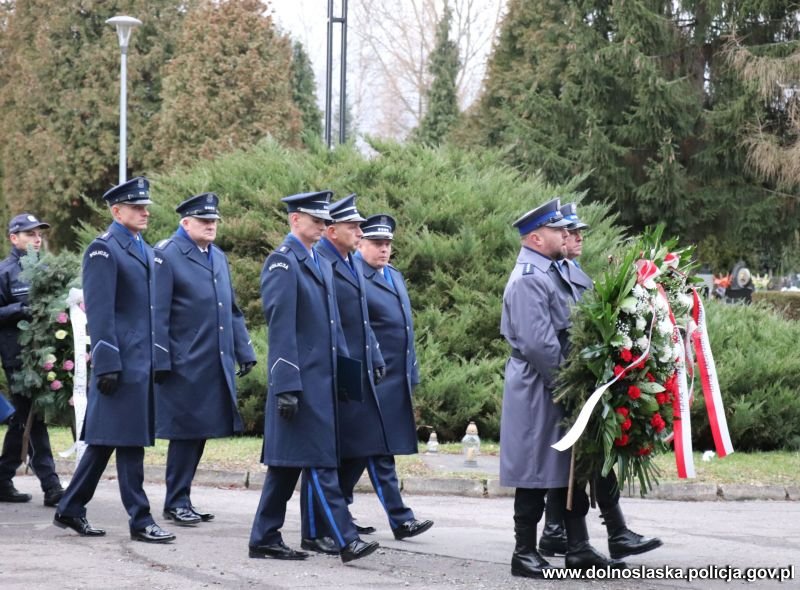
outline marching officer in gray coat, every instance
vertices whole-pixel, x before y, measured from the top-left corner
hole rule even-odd
[[[560,258],[567,234],[565,227],[571,222],[563,219],[558,199],[554,199],[521,216],[514,224],[521,236],[522,247],[504,292],[501,322],[501,332],[513,349],[506,365],[501,427],[500,479],[502,485],[516,488],[514,510],[516,545],[512,558],[511,575],[527,577],[543,577],[543,570],[552,567],[536,550],[536,528],[544,510],[545,493],[551,488],[550,498],[565,507],[569,473],[570,453],[560,453],[550,447],[562,436],[563,407],[553,403],[552,396],[556,371],[568,354],[569,300],[572,295],[571,286],[561,274],[555,260]],[[577,491],[565,521],[568,539],[568,549],[565,559],[567,567],[622,566],[621,562],[609,561],[594,550],[588,542],[585,520],[589,505],[585,492]]]
[[[58,506],[54,519],[55,526],[72,529],[82,536],[104,536],[105,531],[92,527],[86,519],[86,504],[90,501],[112,453],[116,451],[116,462],[121,498],[128,513],[131,539],[161,544],[176,538],[154,522],[143,486],[144,472],[143,467],[144,447],[154,445],[153,353],[154,343],[154,270],[153,251],[140,234],[148,226],[149,184],[146,178],[138,177],[110,189],[103,197],[110,207],[114,220],[107,231],[90,244],[83,257],[83,287],[89,333],[91,337],[91,374],[83,439],[88,446]]]
[[[202,193],[184,201],[175,209],[181,216],[180,224],[174,235],[155,246],[156,297],[155,324],[156,437],[170,440],[167,457],[164,517],[183,527],[214,519],[214,515],[196,508],[191,501],[191,484],[208,438],[226,437],[243,430],[242,420],[238,410],[235,377],[248,374],[257,361],[245,324],[244,316],[237,306],[227,259],[223,251],[214,245],[219,218],[218,197],[213,193]]]
[[[411,509],[404,505],[400,492],[395,467],[395,455],[415,454],[418,448],[412,395],[420,380],[414,342],[414,333],[410,299],[402,273],[389,263],[396,224],[395,219],[386,214],[372,215],[360,225],[363,233],[357,258],[361,260],[366,289],[369,322],[380,346],[386,366],[385,376],[376,386],[379,406],[384,419],[387,454],[368,458],[366,466],[371,481],[386,512],[394,537],[399,540],[417,536],[429,530],[435,524],[430,520],[418,520]]]
[[[612,469],[606,477],[599,476],[594,480],[596,498],[608,535],[608,544],[610,557],[618,559],[631,555],[644,553],[660,547],[662,543],[660,539],[645,537],[628,529],[619,502],[620,496],[616,473]],[[561,273],[571,285],[578,301],[584,293],[594,287],[593,281],[582,269],[577,259],[582,254],[583,238],[582,232],[590,227],[578,217],[576,203],[569,203],[560,208],[562,215],[571,223],[567,227],[568,233],[563,251],[563,257],[559,262]],[[567,553],[567,540],[563,525],[563,508],[557,501],[551,502],[548,498],[545,514],[545,524],[539,542],[539,550],[542,555],[548,556]]]
[[[269,467],[250,537],[249,554],[253,558],[306,559],[307,553],[291,549],[284,544],[280,531],[284,523],[286,504],[291,497],[301,472],[304,476],[303,485],[313,486],[313,499],[324,514],[343,563],[367,556],[378,548],[378,542],[366,543],[359,538],[341,491],[338,478],[339,450],[337,424],[336,369],[338,356],[349,356],[339,320],[332,268],[328,260],[314,251],[313,246],[322,235],[329,216],[330,191],[292,195],[283,199],[287,206],[291,231],[281,245],[267,258],[261,274],[262,303],[268,328],[268,385],[265,413],[265,435],[263,461]]]

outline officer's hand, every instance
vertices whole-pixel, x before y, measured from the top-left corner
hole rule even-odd
[[[386,367],[384,366],[374,368],[374,381],[376,386],[382,381],[385,376],[386,372]]]
[[[31,310],[29,306],[25,304],[23,304],[21,308],[21,319],[25,320],[30,321],[34,318],[32,318]]]
[[[243,362],[245,363],[240,364],[239,369],[236,373],[237,376],[242,377],[246,375],[254,369],[252,368],[256,365],[256,361]]]
[[[98,390],[105,395],[110,395],[118,388],[119,372],[110,373],[98,376],[97,383]]]
[[[168,370],[156,370],[154,373],[154,379],[155,383],[160,384],[167,380],[172,371]]]
[[[300,392],[285,392],[277,395],[277,404],[279,415],[285,419],[291,421],[297,413],[299,404],[299,400],[298,396]]]

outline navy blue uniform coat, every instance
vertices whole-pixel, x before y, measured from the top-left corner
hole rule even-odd
[[[201,439],[225,437],[242,430],[242,420],[237,407],[235,365],[256,360],[242,313],[236,304],[227,258],[220,249],[210,244],[211,259],[181,232],[176,232],[172,237],[157,244],[155,251],[156,293],[155,370],[171,371],[162,383],[156,384],[156,437],[168,439]]]
[[[341,330],[337,309],[331,264],[324,258],[317,255],[318,265],[300,242],[290,235],[267,259],[261,273],[261,292],[263,309],[268,329],[268,385],[266,398],[263,463],[271,466],[336,468],[339,464],[335,375],[337,354],[349,355]],[[276,395],[285,392],[299,392],[299,410],[291,422],[278,415]]]
[[[414,333],[410,299],[401,273],[391,265],[387,266],[391,274],[394,289],[385,279],[382,273],[362,260],[362,268],[365,279],[369,320],[380,347],[386,366],[386,375],[377,387],[379,403],[382,415],[386,417],[385,430],[389,454],[415,454],[418,449],[412,396],[414,388],[420,382],[414,343]]]
[[[20,260],[26,253],[13,247],[10,255],[0,262],[0,359],[5,370],[10,372],[21,367],[22,361],[19,357],[21,348],[18,342],[19,330],[16,324],[26,316],[24,310],[28,298],[29,286],[20,280],[19,275],[22,270]],[[12,383],[8,383],[9,389]]]
[[[362,362],[362,402],[352,400],[339,404],[340,457],[345,458],[367,457],[387,454],[387,446],[384,434],[385,420],[378,405],[377,394],[373,379],[375,367],[384,367],[384,361],[374,334],[370,326],[366,297],[366,288],[360,260],[348,255],[355,272],[351,272],[344,260],[332,249],[333,245],[324,238],[316,247],[316,252],[329,260],[332,266],[338,309],[344,335],[351,357]]]
[[[144,242],[144,257],[138,246],[121,226],[113,224],[90,244],[83,256],[83,290],[91,344],[91,365],[84,439],[88,445],[150,447],[154,442],[154,408],[152,384],[154,287],[153,249]],[[110,395],[101,394],[97,388],[97,376],[114,372],[121,372],[117,389]]]

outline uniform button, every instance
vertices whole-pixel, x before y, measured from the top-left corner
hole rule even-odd
[[[217,283],[217,279],[214,279],[214,283]]]
[[[221,302],[218,304],[221,308],[223,304]]]
[[[365,326],[367,323],[366,319],[363,323],[364,323]]]
[[[332,324],[335,322],[332,320],[330,320],[330,323]]]
[[[223,355],[224,355],[224,351],[220,351],[220,354]]]
[[[224,329],[223,326],[221,326],[218,328],[222,331]]]
[[[336,349],[336,347],[332,347],[332,350],[335,351]]]

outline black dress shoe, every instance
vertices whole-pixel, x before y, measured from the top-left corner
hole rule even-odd
[[[177,526],[193,526],[201,522],[202,518],[191,509],[182,507],[166,509],[163,512],[163,517],[168,520],[172,520]]]
[[[81,536],[103,536],[106,534],[105,530],[94,528],[90,525],[85,517],[74,517],[62,515],[56,512],[54,516],[53,524],[58,527],[64,529],[68,528],[73,530]]]
[[[306,552],[294,550],[288,547],[282,540],[277,543],[268,545],[249,546],[249,558],[268,558],[286,560],[304,560],[309,556]]]
[[[0,486],[0,502],[21,503],[29,502],[32,498],[30,494],[19,492],[14,486],[10,481]]]
[[[430,529],[434,523],[430,520],[421,521],[414,519],[404,522],[400,527],[393,529],[393,532],[395,539],[400,540],[420,535]]]
[[[620,559],[632,555],[638,555],[652,550],[662,546],[662,541],[658,538],[647,538],[626,528],[616,532],[608,537],[608,545],[611,558]]]
[[[360,539],[356,539],[349,544],[341,551],[340,556],[343,563],[345,563],[365,557],[371,554],[379,548],[379,542],[365,542]]]
[[[203,522],[207,522],[212,520],[215,518],[215,514],[203,511],[192,505],[191,504],[190,510],[200,517]]]
[[[141,529],[131,529],[130,532],[131,539],[151,543],[166,543],[175,540],[175,535],[164,530],[157,523],[153,523]]]
[[[60,484],[56,484],[45,491],[44,496],[44,505],[50,507],[56,507],[61,499],[64,493],[64,489]]]
[[[303,539],[301,543],[301,548],[307,550],[330,555],[339,555],[340,551],[338,546],[337,546],[332,538],[328,537],[320,537],[322,538]]]
[[[365,535],[372,534],[376,532],[376,528],[371,526],[361,526],[353,522],[356,532],[360,535]]]

